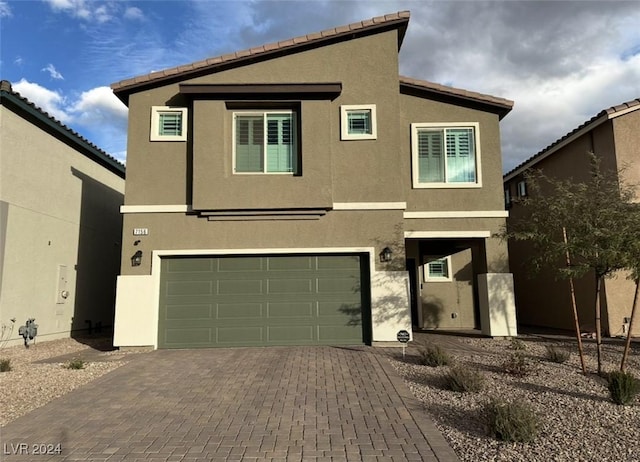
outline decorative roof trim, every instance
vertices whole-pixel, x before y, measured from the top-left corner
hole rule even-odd
[[[244,98],[259,97],[263,98],[267,96],[281,98],[290,98],[300,96],[305,96],[312,99],[325,98],[332,99],[340,95],[343,85],[339,82],[333,82],[331,83],[299,83],[277,84],[180,84],[179,89],[180,93],[192,96],[198,95],[213,98],[240,97]]]
[[[423,92],[440,97],[445,101],[451,99],[457,102],[467,102],[473,107],[497,113],[502,120],[513,108],[514,102],[507,99],[457,88],[443,85],[428,81],[416,79],[404,76],[400,76],[400,85],[401,89]]]
[[[160,71],[123,80],[112,84],[111,87],[117,97],[127,104],[128,98],[130,94],[159,84],[178,81],[215,71],[221,68],[233,65],[240,65],[258,60],[264,60],[274,57],[289,54],[306,49],[313,48],[340,41],[353,39],[357,36],[363,36],[394,29],[398,29],[398,48],[399,50],[405,35],[410,16],[409,10],[393,13],[318,32],[223,55]]]
[[[13,91],[11,83],[3,79],[0,83],[0,104],[14,111],[20,111],[32,118],[39,124],[41,128],[60,139],[90,159],[101,165],[120,177],[125,179],[125,166],[115,158],[88,140],[59,121],[18,93]]]
[[[640,98],[638,98],[603,110],[576,128],[508,172],[503,177],[503,182],[507,182],[511,180],[533,166],[582,136],[588,133],[605,122],[640,109]]]

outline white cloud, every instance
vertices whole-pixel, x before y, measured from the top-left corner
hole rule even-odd
[[[64,80],[64,78],[61,73],[56,70],[53,64],[50,63],[44,68],[40,70],[43,71],[50,73],[51,78],[59,80]]]
[[[124,13],[124,18],[132,20],[143,19],[144,19],[144,16],[142,10],[136,7],[127,7]]]
[[[23,78],[18,82],[12,85],[14,91],[15,91],[55,118],[65,124],[71,122],[73,118],[66,108],[66,101],[64,97],[60,92],[48,89],[36,83],[30,82]]]
[[[0,1],[0,18],[7,17],[11,17],[12,13],[11,9],[9,5],[6,1]]]
[[[85,0],[45,0],[51,7],[55,11],[63,11],[69,13],[71,16],[76,17],[83,19],[91,19],[91,12]]]
[[[113,93],[110,88],[105,86],[97,87],[81,93],[78,97],[74,98],[65,97],[60,91],[50,90],[36,83],[23,79],[12,85],[14,90],[47,113],[68,126],[73,126],[73,129],[105,151],[119,153],[115,156],[122,161],[126,155],[126,137],[128,109]]]
[[[69,108],[71,112],[77,116],[78,123],[88,126],[105,126],[105,124],[112,124],[126,128],[128,109],[113,93],[109,87],[101,86],[82,93],[77,101]]]
[[[24,63],[24,59],[20,56],[18,56],[13,60],[14,65],[21,67]]]

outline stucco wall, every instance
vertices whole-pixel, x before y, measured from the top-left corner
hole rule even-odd
[[[10,318],[16,318],[11,344],[23,341],[18,335],[18,325],[24,324],[27,318],[35,318],[39,327],[37,339],[41,341],[69,336],[71,329],[86,329],[89,319],[94,327],[98,322],[107,327],[113,324],[115,284],[119,261],[122,221],[118,208],[123,203],[124,180],[24,119],[4,106],[0,106],[1,114],[0,199],[5,214],[2,271],[0,298],[0,323],[10,325]],[[58,283],[60,265],[66,268],[66,283]],[[59,300],[58,291],[63,287],[70,293],[65,300]]]

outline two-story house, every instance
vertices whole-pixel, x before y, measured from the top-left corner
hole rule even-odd
[[[400,12],[113,83],[113,92],[130,108],[122,273],[118,281],[115,336],[116,346],[143,345],[158,348],[311,344],[356,344],[395,341],[398,330],[416,327],[439,329],[480,329],[488,335],[515,335],[515,307],[505,245],[491,236],[503,226],[506,215],[502,201],[499,120],[511,110],[512,101],[399,76],[398,55],[409,21],[409,12]]]
[[[515,199],[529,195],[525,173],[529,170],[538,170],[551,178],[581,182],[588,181],[591,171],[588,152],[592,152],[599,157],[603,171],[623,172],[623,181],[632,186],[640,181],[640,165],[637,160],[640,156],[640,98],[603,110],[509,172],[504,177],[504,191],[506,204],[510,212],[508,221],[526,218],[526,208]],[[528,265],[529,257],[535,250],[528,242],[509,242],[509,253],[517,297],[518,320],[522,325],[569,330],[575,329],[570,286],[568,280],[558,280],[552,271],[543,271],[533,274]],[[601,289],[602,329],[605,335],[618,336],[627,334],[635,289],[635,285],[623,271],[605,280]],[[594,306],[595,302],[595,281],[592,273],[574,281],[576,301],[581,331],[595,332]],[[635,326],[632,335],[640,335],[640,326]]]

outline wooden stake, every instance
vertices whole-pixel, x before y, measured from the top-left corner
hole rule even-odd
[[[587,375],[586,368],[580,330],[578,313],[577,309],[573,279],[571,276],[569,279],[571,298],[574,319],[575,329],[579,352],[582,370],[583,374]],[[566,260],[567,268],[571,266],[570,254],[567,248],[566,255]],[[566,248],[567,245],[567,239],[566,228],[562,227],[564,243]]]
[[[635,317],[638,298],[640,290],[640,279],[636,279],[636,287],[633,302],[630,320],[623,355],[621,362],[620,371],[624,372],[625,362],[629,352],[630,348],[632,327],[633,327]]]

